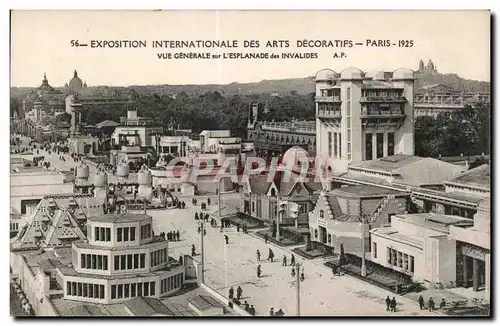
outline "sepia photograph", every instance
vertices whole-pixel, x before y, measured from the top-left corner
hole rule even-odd
[[[9,304],[12,317],[166,317],[170,318],[379,317],[445,318],[454,317],[491,318],[492,286],[490,160],[492,137],[491,43],[492,13],[488,10],[434,11],[262,10],[10,10],[10,179]]]

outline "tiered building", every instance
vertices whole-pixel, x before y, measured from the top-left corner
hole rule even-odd
[[[72,246],[72,264],[57,266],[57,277],[64,288],[64,298],[68,299],[106,304],[117,303],[139,296],[156,298],[173,293],[181,288],[184,281],[184,267],[168,256],[168,242],[162,237],[154,235],[152,217],[144,214],[131,214],[107,215],[89,217],[87,225],[87,240],[73,241]]]

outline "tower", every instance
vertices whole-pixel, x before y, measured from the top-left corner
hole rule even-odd
[[[420,72],[420,73],[424,71],[424,63],[422,59],[420,59],[419,65],[418,72]]]
[[[365,73],[358,69],[351,67],[343,70],[340,75],[328,69],[321,70],[316,76],[316,134],[317,158],[322,162],[327,162],[326,167],[333,171],[347,171],[348,164],[353,161],[373,160],[386,156],[390,156],[399,153],[413,155],[413,73],[410,69],[400,68],[393,72],[391,78],[383,71],[372,71]]]

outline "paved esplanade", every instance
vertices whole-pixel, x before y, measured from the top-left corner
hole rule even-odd
[[[288,315],[296,315],[296,289],[291,274],[291,267],[282,267],[282,258],[285,253],[289,264],[290,253],[273,245],[265,244],[263,240],[250,234],[238,233],[233,227],[220,234],[220,227],[212,228],[209,222],[206,226],[207,232],[204,243],[205,249],[205,280],[208,285],[227,297],[229,287],[233,286],[235,291],[238,284],[243,289],[242,302],[247,301],[255,307],[257,315],[268,315],[271,307],[276,311],[282,309]],[[386,311],[385,299],[388,294],[392,298],[393,294],[374,286],[346,276],[333,276],[331,269],[318,262],[307,261],[295,255],[297,261],[304,263],[305,281],[301,283],[301,315],[328,315],[343,316],[370,315],[374,316],[389,315],[437,315],[426,311],[421,311],[416,303],[397,296],[398,312],[392,313]],[[177,258],[180,254],[191,254],[191,244],[195,244],[197,255],[201,249],[200,235],[197,231],[197,222],[193,217],[195,212],[201,212],[199,204],[205,197],[199,197],[198,206],[192,207],[190,200],[186,209],[155,211],[147,211],[154,219],[154,229],[155,233],[179,230],[182,241],[170,243],[170,255]],[[266,261],[269,248],[275,253],[275,263]],[[259,280],[256,275],[256,267],[261,264],[262,276]],[[259,248],[262,262],[257,263],[256,252]],[[225,245],[223,234],[229,235],[229,245]],[[209,207],[212,212],[216,209],[216,204]],[[225,197],[222,202],[228,203]],[[239,194],[227,195],[234,196]]]

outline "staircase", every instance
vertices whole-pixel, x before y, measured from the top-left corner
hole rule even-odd
[[[379,217],[383,216],[383,215],[386,211],[390,199],[394,199],[394,196],[388,196],[384,198],[383,198],[373,211],[371,215],[371,222],[373,222],[377,221]]]

